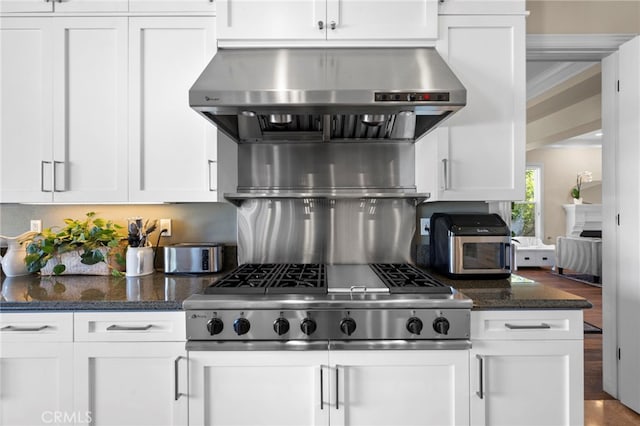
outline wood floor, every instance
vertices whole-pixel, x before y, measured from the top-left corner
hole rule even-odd
[[[585,419],[585,426],[613,426],[640,425],[640,415],[624,406],[602,389],[602,334],[585,334],[584,347],[584,363],[585,375],[584,379]],[[585,298],[592,303],[593,308],[584,311],[584,320],[602,329],[602,299],[601,288],[561,277],[553,273],[549,268],[519,268],[516,274]]]

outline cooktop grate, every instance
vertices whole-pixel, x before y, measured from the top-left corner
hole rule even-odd
[[[324,264],[243,264],[215,283],[205,289],[204,294],[259,294],[308,293],[323,294],[327,292],[326,275],[326,269]]]
[[[449,294],[453,293],[451,287],[438,281],[426,273],[409,264],[370,264],[370,266],[382,281],[389,289],[390,293],[418,293]]]

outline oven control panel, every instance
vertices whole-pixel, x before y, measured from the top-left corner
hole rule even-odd
[[[470,339],[470,311],[466,309],[385,309],[373,310],[369,309],[353,310],[264,310],[253,311],[231,310],[207,310],[187,311],[187,340],[239,341],[264,340],[386,340],[393,339],[434,340]]]

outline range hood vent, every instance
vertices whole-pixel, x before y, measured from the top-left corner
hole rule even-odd
[[[310,49],[231,49],[219,50],[190,91],[190,105],[217,126],[220,130],[239,143],[279,142],[380,141],[404,141],[413,142],[466,104],[466,90],[434,48],[348,48]]]

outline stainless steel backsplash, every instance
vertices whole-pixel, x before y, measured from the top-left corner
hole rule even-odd
[[[330,264],[382,262],[407,263],[411,258],[411,244],[415,228],[416,207],[413,201],[399,198],[358,198],[359,194],[374,193],[400,193],[415,192],[414,145],[405,143],[366,143],[358,142],[325,144],[298,142],[238,145],[238,192],[252,195],[238,208],[238,263],[326,263]],[[334,194],[349,194],[357,198],[313,198],[313,193]],[[266,194],[280,194],[299,194],[292,198],[260,198]]]
[[[363,191],[370,190],[387,191],[415,191],[414,145],[407,143],[361,143],[357,142],[324,144],[298,142],[274,144],[241,144],[238,148],[238,192],[317,191]]]
[[[256,199],[245,201],[238,210],[238,263],[273,263],[277,262],[342,264],[347,263],[405,263],[411,261],[411,244],[415,228],[416,207],[410,201],[397,199],[330,200],[321,199]]]

